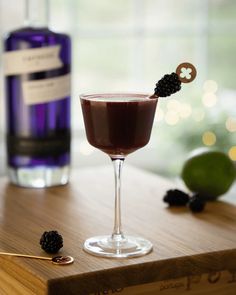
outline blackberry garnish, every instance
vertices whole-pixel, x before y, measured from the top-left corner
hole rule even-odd
[[[197,192],[196,195],[195,193],[191,199],[190,197],[190,200],[188,204],[189,207],[191,211],[195,213],[202,212],[204,210],[206,203],[200,196]]]
[[[159,80],[154,91],[154,94],[159,97],[164,97],[169,96],[174,93],[180,90],[181,88],[181,82],[177,74],[173,72],[172,74],[166,74],[163,78]]]
[[[163,199],[163,201],[169,204],[169,206],[184,206],[188,203],[190,198],[189,195],[180,190],[176,189],[172,189],[174,190],[168,190],[165,195]]]
[[[61,235],[56,231],[48,231],[50,232],[45,231],[41,237],[40,242],[41,247],[45,252],[50,253],[56,253],[60,250],[59,249],[63,247],[63,239]]]

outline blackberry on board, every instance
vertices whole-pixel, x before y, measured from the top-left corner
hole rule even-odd
[[[63,240],[62,236],[56,231],[54,230],[52,231],[45,231],[41,237],[40,239],[40,243],[41,247],[45,252],[50,253],[57,253],[63,246]]]
[[[168,190],[165,195],[163,199],[164,202],[169,204],[169,206],[184,206],[188,203],[190,199],[189,195],[182,191],[177,189],[171,189],[173,190]]]
[[[188,205],[189,209],[194,213],[202,212],[204,210],[206,203],[200,196],[198,193],[194,194],[190,199]]]

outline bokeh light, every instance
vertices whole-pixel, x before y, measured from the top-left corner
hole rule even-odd
[[[225,125],[227,130],[230,132],[236,132],[236,118],[229,117],[226,121]]]
[[[168,110],[165,116],[165,120],[168,125],[176,125],[179,121],[179,116],[177,112],[173,110]]]
[[[182,118],[187,118],[191,115],[192,111],[192,109],[191,105],[190,105],[186,103],[182,103],[180,108],[179,111],[179,116]]]
[[[197,122],[199,122],[203,120],[205,116],[205,114],[204,110],[200,109],[196,109],[195,111],[194,109],[193,115],[193,119]]]
[[[170,99],[172,100],[169,100],[167,104],[167,108],[168,110],[172,110],[179,111],[180,107],[181,109],[181,104],[178,100],[174,99]]]
[[[205,93],[203,96],[202,101],[204,106],[208,107],[212,107],[216,104],[217,100],[217,96],[213,93]]]
[[[218,87],[217,82],[213,80],[209,80],[205,81],[205,82],[203,86],[203,90],[206,92],[215,93],[217,91]]]
[[[229,151],[228,154],[231,160],[236,161],[236,146],[232,146]]]
[[[210,146],[214,145],[216,141],[216,136],[213,132],[209,131],[207,131],[203,133],[202,137],[202,141],[205,145]]]

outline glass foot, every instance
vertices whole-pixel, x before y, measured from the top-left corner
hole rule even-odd
[[[105,257],[118,258],[126,258],[142,256],[147,254],[152,250],[153,246],[151,242],[145,239],[138,237],[129,236],[123,237],[119,239],[109,236],[98,236],[87,239],[84,244],[84,250],[89,253],[93,255]]]

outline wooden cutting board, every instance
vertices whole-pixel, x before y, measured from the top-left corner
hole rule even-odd
[[[119,260],[95,257],[84,252],[82,248],[85,239],[94,235],[111,233],[113,225],[113,205],[114,201],[113,192],[113,171],[111,166],[85,169],[73,171],[70,184],[66,186],[47,189],[31,189],[19,188],[9,184],[6,178],[0,178],[0,251],[13,252],[45,256],[39,245],[40,236],[46,230],[57,230],[64,236],[64,247],[60,254],[71,255],[75,257],[74,265],[60,266],[53,265],[48,261],[43,261],[13,257],[0,257],[0,295],[31,294],[67,295],[106,294],[120,294],[125,295],[139,294],[147,295],[198,294],[231,295],[236,294],[236,206],[223,201],[208,203],[205,212],[197,214],[191,214],[187,208],[176,208],[170,209],[163,203],[162,198],[166,190],[176,187],[170,182],[156,175],[130,167],[124,166],[122,206],[123,228],[125,233],[142,236],[151,240],[155,246],[152,253],[141,258],[125,259]]]

